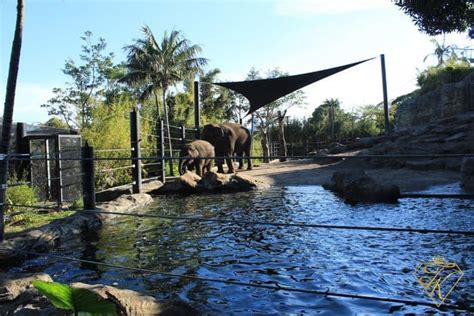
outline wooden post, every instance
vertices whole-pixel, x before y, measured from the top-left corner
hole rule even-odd
[[[385,61],[384,54],[380,54],[381,60],[382,79],[383,91],[383,95],[384,109],[385,129],[385,133],[388,134],[390,133],[390,125],[389,121],[388,104],[387,87],[386,74]]]
[[[16,170],[17,180],[20,181],[24,180],[24,173],[27,169],[30,163],[26,154],[29,154],[29,142],[26,138],[27,134],[27,127],[26,123],[17,123],[16,128],[16,153],[25,155],[20,157],[26,160],[21,160],[17,161],[15,168]],[[27,181],[32,181],[29,177]]]
[[[141,171],[141,164],[140,157],[141,159],[140,140],[141,142],[140,135],[140,131],[139,116],[137,111],[134,108],[130,113],[130,125],[131,147],[132,168],[133,188],[133,193],[141,193],[142,182]]]
[[[157,145],[158,157],[162,159],[159,160],[159,175],[158,177],[161,182],[164,183],[166,182],[166,173],[165,171],[166,161],[164,160],[163,159],[165,155],[165,147],[164,126],[164,121],[162,120],[158,120],[157,123],[157,132],[158,130]]]
[[[64,201],[63,196],[63,189],[62,168],[62,160],[60,139],[59,135],[55,137],[56,147],[56,151],[57,149],[56,156],[57,160],[56,165],[56,172],[55,176],[57,179],[57,194],[58,206],[62,206]],[[46,148],[46,158],[51,157],[50,153],[49,152],[50,148]]]
[[[90,147],[86,141],[85,145],[82,149],[82,153],[81,168],[83,176],[82,178],[83,196],[83,205],[84,209],[95,209],[96,205],[95,190],[95,180],[94,159],[94,154],[93,147]]]
[[[200,113],[199,94],[199,83],[200,82],[196,81],[194,83],[194,105],[195,123],[195,127],[196,131],[195,134],[196,139],[200,139]]]

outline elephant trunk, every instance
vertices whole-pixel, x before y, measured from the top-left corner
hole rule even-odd
[[[188,164],[188,160],[186,159],[187,160],[183,159],[180,159],[178,168],[179,170],[179,174],[182,175],[186,172],[186,169]]]

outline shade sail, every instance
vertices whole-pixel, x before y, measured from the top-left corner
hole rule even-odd
[[[225,87],[240,93],[246,97],[249,100],[250,106],[249,114],[254,112],[260,108],[282,97],[306,86],[315,82],[323,79],[344,70],[373,59],[373,58],[368,59],[345,65],[304,74],[268,79],[263,79],[247,81],[231,82],[225,82],[213,83]]]

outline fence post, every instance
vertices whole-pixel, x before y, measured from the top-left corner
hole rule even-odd
[[[55,138],[56,146],[56,151],[57,149],[56,156],[57,160],[56,165],[56,173],[55,175],[57,179],[57,192],[58,206],[62,206],[64,201],[63,196],[63,183],[62,172],[63,174],[62,167],[62,159],[60,138],[58,134]],[[46,157],[49,158],[49,152],[46,152]],[[50,147],[45,150],[50,151]],[[47,159],[46,162],[48,161]]]
[[[95,181],[94,156],[94,151],[92,147],[86,142],[84,147],[82,147],[82,155],[81,166],[83,177],[82,176],[83,196],[83,209],[95,209],[96,205],[95,190]]]
[[[385,57],[384,54],[380,54],[381,60],[382,81],[383,95],[384,109],[385,134],[390,134],[391,131],[390,128],[388,108],[387,84],[386,75],[385,61]]]
[[[131,147],[132,168],[133,186],[133,193],[141,193],[142,182],[141,173],[141,164],[140,157],[141,159],[140,143],[141,139],[140,138],[140,129],[139,114],[134,108],[130,113],[130,125]]]
[[[194,81],[194,104],[195,124],[195,128],[196,130],[195,135],[196,139],[200,139],[200,113],[199,94],[199,83],[198,81]]]
[[[160,167],[158,179],[163,183],[167,182],[166,181],[166,176],[165,169],[166,163],[163,159],[165,155],[165,147],[164,126],[164,121],[162,120],[158,120],[157,123],[157,129],[158,133],[157,142],[158,157],[162,159],[159,160],[159,167]]]
[[[180,124],[180,130],[181,134],[180,139],[181,137],[181,142],[182,146],[186,145],[186,133],[185,126],[182,124]]]

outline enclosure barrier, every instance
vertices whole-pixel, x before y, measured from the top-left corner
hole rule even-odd
[[[90,189],[94,187],[94,162],[104,160],[132,160],[135,164],[143,160],[156,160],[162,162],[169,160],[179,160],[179,157],[114,157],[108,158],[94,157],[93,149],[86,144],[83,149],[81,158],[67,157],[47,157],[49,161],[62,160],[81,160],[84,186],[84,209],[74,208],[50,208],[42,206],[34,206],[22,205],[29,208],[41,210],[48,209],[52,211],[58,210],[65,211],[76,211],[145,218],[157,218],[180,221],[201,222],[212,222],[242,225],[257,225],[281,227],[296,227],[318,229],[326,229],[387,232],[398,233],[444,234],[453,235],[460,235],[470,237],[474,236],[474,231],[440,230],[420,228],[385,227],[336,225],[324,224],[272,222],[222,219],[218,218],[186,217],[163,215],[147,214],[142,212],[128,213],[105,211],[95,209],[95,202],[91,197],[96,196]],[[44,256],[56,259],[95,264],[113,268],[130,270],[163,275],[169,277],[191,279],[198,281],[220,283],[232,285],[253,287],[279,291],[297,292],[318,295],[398,303],[410,305],[420,305],[438,308],[435,304],[430,302],[364,295],[326,291],[295,288],[277,284],[276,286],[254,283],[176,274],[149,269],[145,269],[111,264],[46,253],[18,250],[1,246],[1,250],[19,253],[30,256]],[[336,155],[330,155],[322,157],[314,156],[288,156],[284,158],[320,160],[330,158],[345,159],[354,159],[377,158],[383,159],[404,158],[416,159],[437,158],[474,157],[474,154],[416,155],[364,155],[358,156]],[[27,158],[31,160],[44,160],[45,157],[27,157],[20,155],[7,155],[7,159],[15,161],[21,161]],[[443,304],[444,307],[460,310],[474,311],[470,306]],[[273,156],[268,158],[278,159],[282,156]],[[247,157],[252,159],[264,157],[259,156]],[[219,159],[229,157],[214,157]]]

